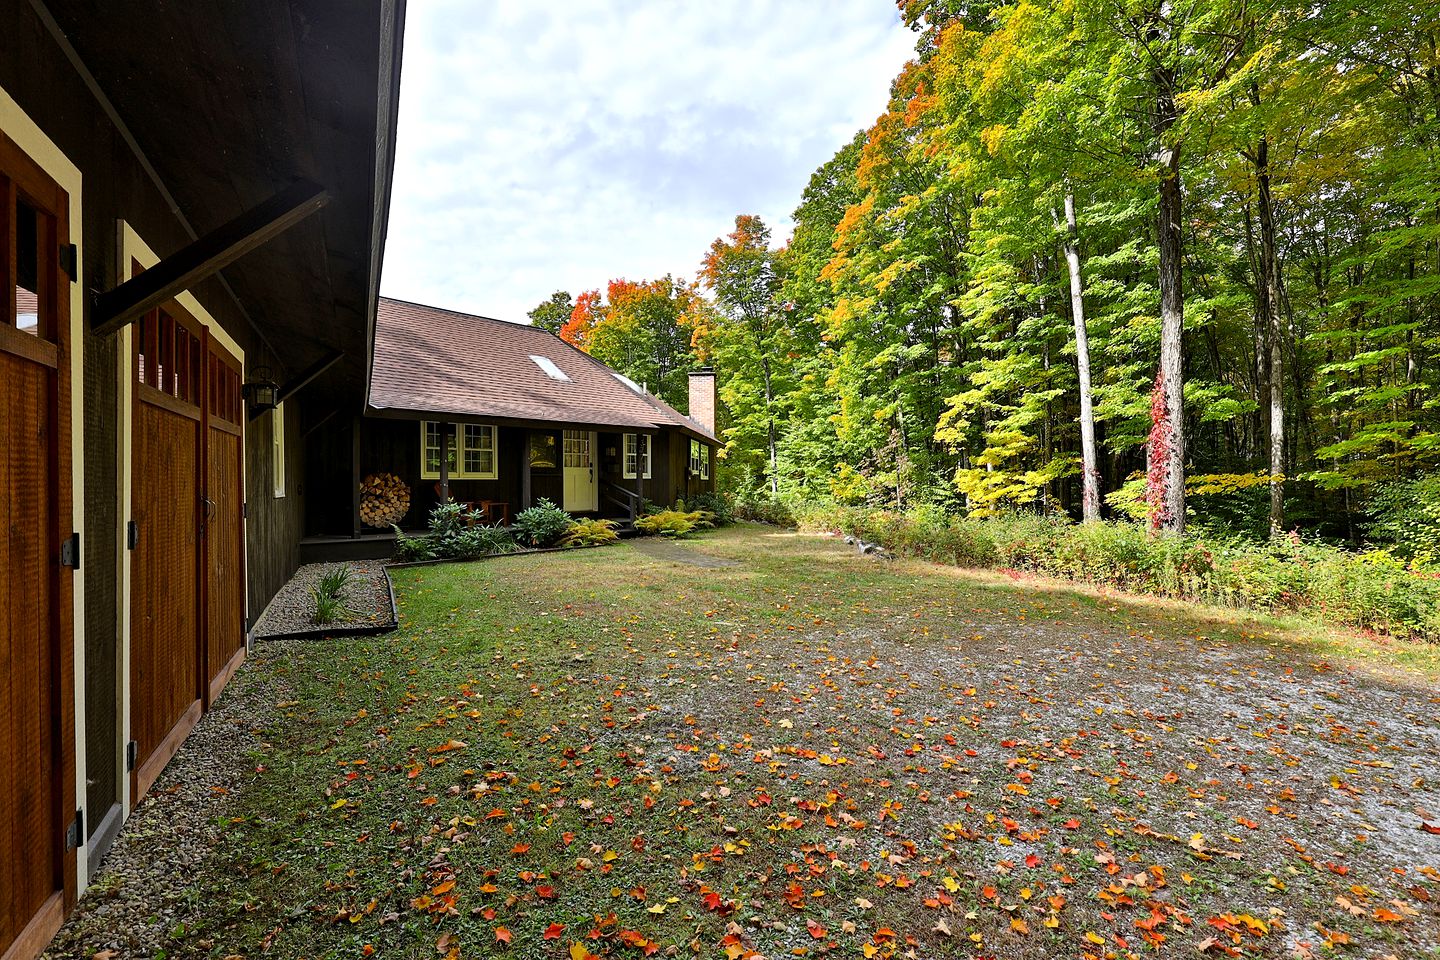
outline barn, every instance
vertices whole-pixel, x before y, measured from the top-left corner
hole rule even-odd
[[[245,656],[249,626],[297,566],[306,509],[302,475],[307,429],[339,412],[364,409],[393,161],[404,0],[261,0],[239,4],[0,0],[0,531],[0,818],[0,959],[27,960],[43,950],[121,824]]]

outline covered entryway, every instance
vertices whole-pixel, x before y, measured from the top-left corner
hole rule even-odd
[[[596,443],[596,432],[566,429],[563,436],[563,509],[570,513],[592,512],[598,509],[598,480],[594,456]]]
[[[133,479],[129,541],[132,551],[130,665],[131,804],[138,803],[243,656],[243,525],[240,363],[196,320],[174,303],[145,315],[137,324],[133,350],[134,393],[132,421]]]
[[[71,540],[71,516],[69,280],[60,262],[69,242],[68,195],[7,137],[0,133],[0,572],[0,771],[0,946],[0,957],[34,954],[51,938],[75,892],[77,835],[66,836],[75,819],[72,567],[78,564],[78,540]]]

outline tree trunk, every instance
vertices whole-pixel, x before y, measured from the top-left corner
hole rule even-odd
[[[1261,273],[1264,278],[1264,295],[1262,303],[1269,342],[1268,402],[1269,406],[1270,533],[1273,537],[1282,534],[1284,526],[1285,425],[1284,421],[1283,324],[1279,302],[1279,280],[1276,235],[1268,158],[1268,139],[1262,136],[1255,152],[1255,164],[1258,190],[1258,216],[1261,240]]]
[[[761,363],[764,383],[767,419],[767,434],[770,490],[773,498],[778,498],[778,461],[777,457],[775,423],[773,409],[773,396],[772,381],[768,357],[761,353]]]
[[[1161,327],[1160,360],[1156,389],[1163,394],[1163,422],[1157,421],[1152,432],[1152,452],[1161,461],[1154,465],[1151,482],[1161,484],[1161,489],[1152,491],[1152,525],[1170,532],[1183,533],[1185,518],[1185,448],[1183,378],[1182,202],[1179,145],[1170,142],[1170,133],[1179,116],[1174,94],[1176,81],[1175,70],[1158,64],[1152,73],[1156,96],[1154,129],[1160,173],[1157,236]]]
[[[1082,462],[1082,516],[1085,523],[1100,520],[1100,495],[1094,420],[1091,395],[1091,374],[1083,296],[1083,286],[1078,249],[1078,228],[1072,189],[1067,188],[1064,200],[1066,223],[1066,236],[1064,249],[1069,273],[1071,302],[1075,336],[1078,373],[1079,408]]]

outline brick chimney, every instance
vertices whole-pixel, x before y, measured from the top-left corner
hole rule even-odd
[[[716,434],[716,419],[717,397],[716,374],[712,368],[700,368],[689,373],[689,396],[688,415],[712,434]]]

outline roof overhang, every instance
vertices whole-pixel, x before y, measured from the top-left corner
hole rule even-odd
[[[220,277],[268,350],[260,359],[283,379],[306,370],[337,351],[344,357],[314,383],[360,406],[374,347],[374,329],[395,151],[405,0],[335,3],[328,0],[251,0],[238,4],[173,3],[147,5],[143,15],[121,3],[94,4],[73,0],[31,1],[128,141],[131,149],[192,238],[204,236],[254,210],[299,180],[317,184],[330,196],[328,204],[225,267]]]
[[[380,419],[415,421],[436,421],[462,423],[483,423],[511,427],[548,430],[577,429],[627,433],[660,433],[668,431],[677,432],[712,446],[720,446],[719,441],[696,429],[672,423],[641,425],[622,423],[590,422],[582,420],[541,420],[477,414],[367,407],[365,415]]]

